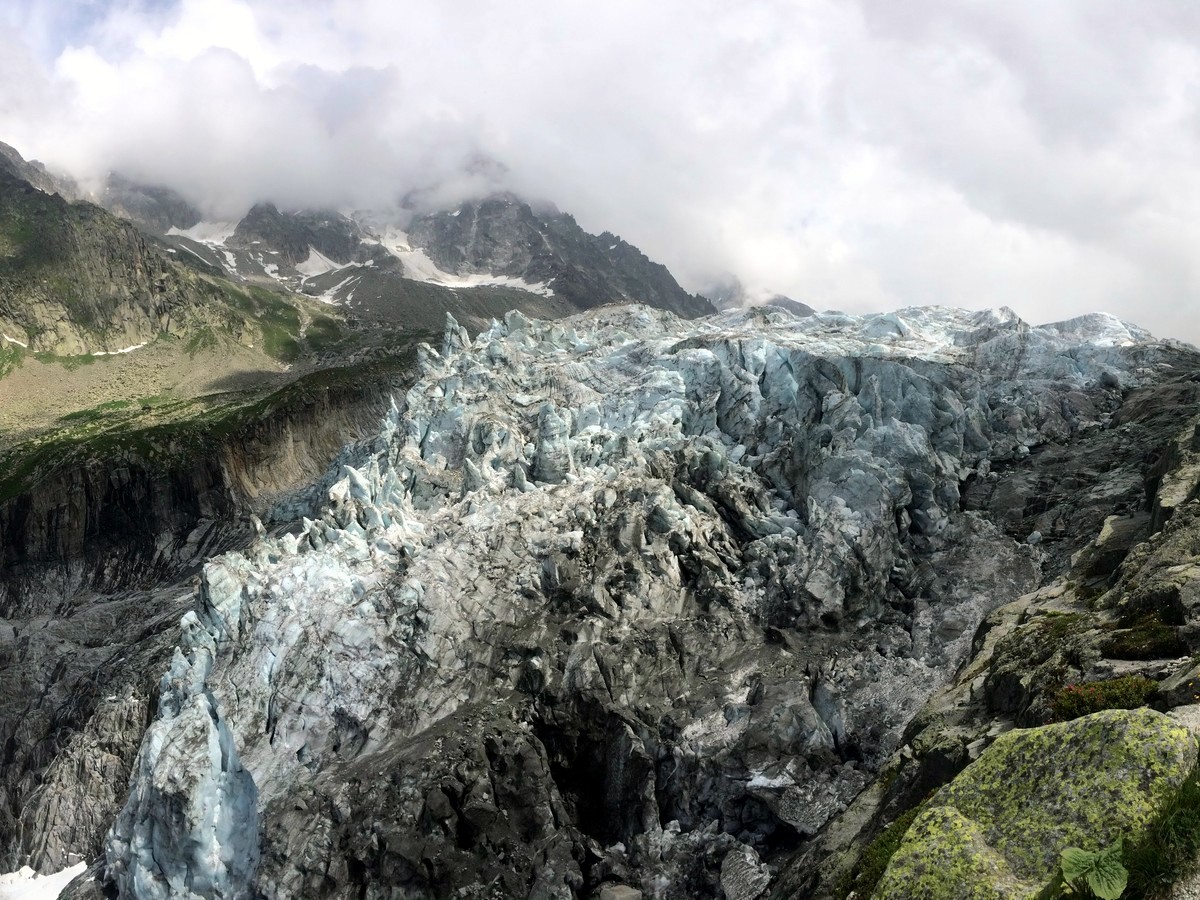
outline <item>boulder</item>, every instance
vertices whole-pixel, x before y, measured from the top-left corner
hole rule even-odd
[[[1189,731],[1162,714],[1147,709],[1108,710],[1065,723],[1005,733],[962,773],[933,797],[927,809],[917,816],[874,893],[874,898],[939,900],[1034,897],[1056,877],[1062,848],[1073,846],[1091,850],[1107,848],[1119,838],[1134,841],[1192,770],[1197,758],[1196,740]]]

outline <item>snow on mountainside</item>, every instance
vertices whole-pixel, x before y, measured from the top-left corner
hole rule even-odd
[[[18,872],[0,875],[0,900],[54,900],[69,883],[84,872],[86,864],[82,862],[54,874],[42,876],[27,867]]]
[[[491,285],[506,286],[546,296],[554,296],[552,288],[547,283],[529,283],[519,277],[487,273],[453,274],[439,269],[421,248],[412,246],[407,234],[393,227],[382,229],[379,238],[380,244],[403,263],[405,276],[414,280],[451,287],[474,287]]]
[[[269,204],[254,206],[236,226],[205,222],[166,230],[164,237],[173,250],[237,280],[280,286],[344,307],[367,320],[380,319],[417,327],[437,327],[448,310],[475,330],[512,307],[540,317],[557,317],[607,303],[635,301],[690,316],[711,313],[709,302],[684,292],[668,271],[613,235],[588,235],[568,216],[555,213],[538,214],[516,198],[504,196],[466,204],[454,211],[411,216],[403,229],[391,217],[363,210],[349,214],[304,211],[282,212]]]
[[[397,276],[406,280],[454,290],[487,287],[500,287],[549,298],[555,297],[552,288],[544,283],[529,283],[518,277],[480,273],[458,275],[440,270],[422,249],[412,247],[405,233],[393,227],[382,228],[378,234],[367,229],[361,237],[362,251],[370,255],[366,259],[341,262],[332,259],[310,244],[306,256],[293,264],[280,257],[280,251],[258,246],[262,241],[252,241],[242,248],[230,242],[236,227],[227,223],[202,222],[188,230],[172,229],[166,234],[177,247],[193,254],[206,263],[218,267],[232,278],[268,280],[332,304],[353,304],[355,288],[368,274],[363,269],[386,271],[391,260],[398,262]],[[373,251],[375,247],[385,251],[383,257]]]
[[[473,340],[451,320],[441,350],[424,349],[421,374],[370,443],[352,452],[324,504],[291,531],[210,561],[161,692],[160,711],[142,743],[125,808],[108,836],[106,870],[123,894],[141,898],[364,897],[386,888],[413,896],[588,897],[601,883],[633,885],[659,897],[756,896],[782,859],[844,809],[894,748],[914,711],[960,667],[983,615],[1039,584],[1052,551],[1010,539],[984,513],[964,510],[959,487],[1043,444],[1104,428],[1126,389],[1162,376],[1184,353],[1106,315],[1034,329],[1009,312],[920,309],[860,317],[747,310],[691,321],[644,307],[618,307],[545,323],[512,313]]]

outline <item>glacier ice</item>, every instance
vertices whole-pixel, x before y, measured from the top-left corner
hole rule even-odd
[[[716,878],[758,884],[760,854],[781,829],[812,835],[853,798],[926,696],[953,674],[985,612],[1038,583],[1040,550],[1005,537],[979,515],[960,511],[960,484],[1041,444],[1105,422],[1113,392],[1168,364],[1151,336],[1103,314],[1035,329],[1008,311],[908,310],[877,316],[818,315],[799,319],[777,309],[743,310],[692,322],[644,307],[613,307],[550,323],[512,313],[473,340],[451,319],[441,348],[423,347],[418,380],[393,408],[360,465],[346,466],[320,506],[294,527],[209,561],[136,764],[128,801],[107,840],[108,876],[125,895],[156,898],[303,896],[315,868],[353,880],[347,853],[393,854],[410,896],[433,896],[435,879],[462,886],[519,875],[528,896],[571,897],[589,877],[576,854],[548,849],[555,840],[591,849],[597,868],[666,887],[703,853],[722,847]],[[521,832],[542,854],[521,864],[498,835],[521,801],[502,801],[495,772],[521,759],[539,806]],[[357,816],[371,850],[348,850],[329,835]],[[430,854],[461,852],[464,842],[481,850],[457,871],[439,874]],[[566,764],[594,766],[595,788],[568,778]],[[487,758],[471,756],[470,743],[486,736]]]

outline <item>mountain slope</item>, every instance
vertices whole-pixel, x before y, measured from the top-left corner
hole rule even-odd
[[[151,339],[161,331],[177,330],[200,299],[197,291],[145,243],[135,228],[88,204],[70,204],[57,195],[48,195],[6,171],[0,171],[0,327],[10,342],[69,354],[97,350],[114,350]]]
[[[102,192],[96,202],[117,216],[131,221],[144,231],[154,235],[161,235],[173,228],[187,229],[193,227],[201,221],[202,216],[187,200],[171,189],[159,186],[146,185],[113,172],[107,179]]]
[[[78,199],[79,191],[77,185],[69,178],[51,173],[41,163],[26,161],[15,148],[0,142],[0,171],[5,171],[20,180],[26,181],[43,192],[50,194],[58,193],[68,200]]]
[[[714,310],[705,300],[685,293],[665,268],[648,260],[641,252],[609,234],[587,235],[568,215],[539,216],[517,199],[504,196],[466,205],[455,211],[417,217],[404,229],[368,213],[351,216],[335,212],[281,211],[271,204],[258,204],[238,224],[200,223],[188,229],[171,228],[163,239],[184,258],[234,279],[286,288],[340,307],[362,321],[419,329],[439,327],[448,312],[475,332],[513,308],[533,316],[557,318],[608,303],[634,301],[689,316],[709,314]]]
[[[608,303],[641,303],[688,317],[712,313],[713,309],[706,300],[686,293],[663,266],[652,262],[634,247],[611,234],[590,235],[582,230],[571,216],[555,212],[539,215],[527,204],[508,194],[462,204],[457,210],[420,216],[409,225],[409,238],[441,268],[456,273],[490,273],[510,276],[534,283],[544,283],[579,309],[588,309]]]

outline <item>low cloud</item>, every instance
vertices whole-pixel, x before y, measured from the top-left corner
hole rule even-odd
[[[780,291],[817,307],[864,311],[930,303],[976,307],[1007,305],[1037,323],[1103,308],[1165,335],[1200,342],[1200,131],[1200,12],[1177,3],[1082,0],[972,4],[758,0],[737,4],[690,0],[535,3],[272,0],[77,0],[54,4],[16,0],[0,16],[0,140],[87,181],[113,170],[174,187],[213,216],[233,217],[261,198],[289,206],[380,207],[407,196],[442,202],[500,187],[553,201],[591,230],[613,230],[665,263],[693,290],[735,273],[752,289]]]

